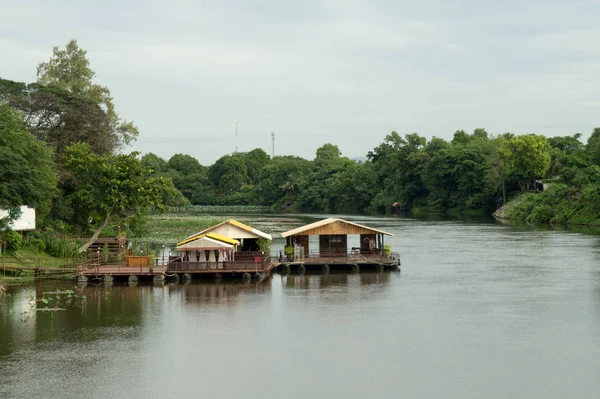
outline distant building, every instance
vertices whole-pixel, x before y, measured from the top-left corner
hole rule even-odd
[[[9,225],[10,228],[15,231],[31,231],[36,229],[36,218],[35,209],[25,206],[20,206],[20,216],[11,222]],[[0,210],[0,220],[9,216],[9,210]]]

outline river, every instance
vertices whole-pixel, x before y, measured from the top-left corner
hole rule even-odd
[[[396,234],[385,242],[402,255],[402,272],[346,274],[277,275],[259,285],[227,282],[128,286],[124,284],[78,286],[72,281],[56,281],[7,288],[10,295],[0,298],[0,398],[401,398],[597,398],[600,391],[600,235],[503,225],[491,222],[439,221],[363,217],[349,219]],[[54,304],[65,311],[35,311]],[[47,305],[32,298],[51,298]],[[51,294],[55,290],[73,290]]]

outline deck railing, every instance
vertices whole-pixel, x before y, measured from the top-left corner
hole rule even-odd
[[[168,266],[168,272],[183,272],[206,271],[212,271],[216,272],[223,271],[232,271],[236,270],[245,271],[264,271],[271,265],[271,256],[262,256],[260,257],[256,257],[252,260],[233,261],[221,262],[214,261],[210,262],[186,261],[171,261]]]
[[[339,263],[381,263],[400,262],[400,255],[394,251],[389,255],[383,250],[376,249],[367,251],[353,250],[347,252],[325,251],[310,251],[308,255],[305,255],[298,258],[291,259],[293,261],[298,261],[306,263],[332,264]],[[283,258],[283,261],[290,259]]]

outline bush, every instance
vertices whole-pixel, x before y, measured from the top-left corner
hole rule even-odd
[[[46,248],[45,242],[41,238],[31,237],[29,239],[29,245],[37,252],[45,252]]]
[[[52,256],[62,258],[73,258],[79,256],[78,249],[81,243],[76,240],[68,238],[63,238],[46,233],[41,235],[41,239],[44,243],[45,252]]]
[[[16,251],[22,248],[23,242],[22,236],[17,232],[12,230],[9,230],[5,235],[5,240],[7,244],[7,249],[12,251]]]
[[[554,217],[554,213],[551,207],[547,205],[540,205],[535,207],[527,218],[526,222],[535,223],[550,223]]]

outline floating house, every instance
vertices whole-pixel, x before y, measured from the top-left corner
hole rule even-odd
[[[281,234],[286,240],[286,258],[282,260],[282,265],[287,267],[300,266],[326,266],[330,268],[345,268],[358,269],[362,267],[379,269],[383,268],[396,269],[400,266],[400,254],[391,251],[390,247],[385,245],[385,236],[394,236],[387,232],[337,218],[329,218],[285,232]],[[348,248],[348,235],[359,235],[359,246]],[[318,236],[318,243],[315,248],[310,246],[309,236]]]
[[[176,249],[180,254],[182,261],[187,262],[208,262],[212,268],[222,269],[228,263],[235,260],[234,255],[240,243],[239,241],[214,233],[207,233],[199,236],[195,236],[178,243]]]
[[[272,237],[268,234],[235,220],[231,219],[192,235],[178,243],[176,249],[180,255],[170,261],[167,270],[169,272],[192,274],[206,274],[215,273],[232,275],[241,274],[258,274],[263,275],[271,270],[271,259],[269,251],[263,251],[265,241],[269,248]]]

